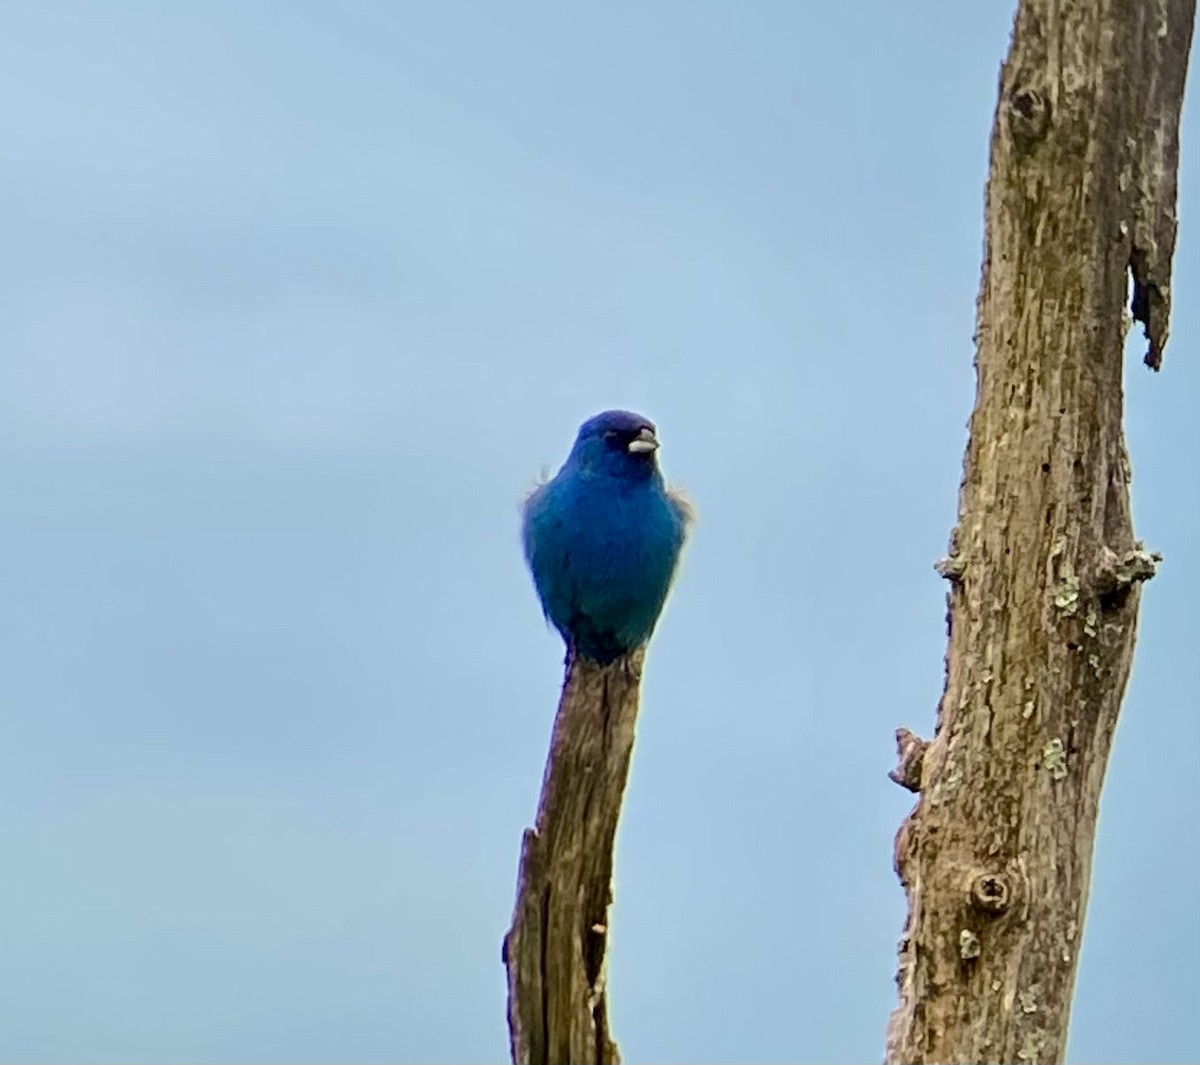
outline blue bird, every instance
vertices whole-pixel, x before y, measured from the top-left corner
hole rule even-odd
[[[530,493],[523,507],[523,543],[525,555],[545,615],[564,639],[568,652],[605,664],[647,643],[656,625],[673,578],[691,517],[691,508],[683,497],[667,489],[657,462],[658,441],[654,424],[639,414],[614,409],[598,414],[582,424],[569,456],[556,476]]]

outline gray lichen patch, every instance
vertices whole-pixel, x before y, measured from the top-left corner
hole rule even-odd
[[[1059,738],[1054,738],[1046,743],[1042,752],[1042,763],[1044,767],[1055,781],[1064,779],[1068,774],[1067,755],[1063,741]]]
[[[1032,1030],[1026,1033],[1017,1054],[1019,1060],[1034,1065],[1046,1045],[1046,1037],[1044,1032],[1037,1030]]]
[[[969,929],[961,929],[959,939],[959,954],[965,960],[972,960],[978,958],[981,952],[981,945],[978,936]]]
[[[1097,634],[1098,615],[1095,606],[1089,606],[1084,622],[1084,634],[1090,637],[1095,637]]]
[[[1080,579],[1068,565],[1064,570],[1063,580],[1055,590],[1053,600],[1055,608],[1064,616],[1073,616],[1078,612],[1080,598]]]

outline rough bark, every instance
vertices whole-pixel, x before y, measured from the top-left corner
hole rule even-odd
[[[508,1016],[511,1058],[515,1065],[615,1065],[620,1058],[610,1035],[605,990],[605,964],[612,888],[613,847],[634,739],[644,652],[639,651],[606,667],[578,658],[569,663],[554,727],[535,826],[524,832],[513,921],[504,941],[503,956],[508,978]]]
[[[910,904],[897,977],[900,1001],[888,1028],[888,1062],[1055,1062],[1063,1056],[1089,883],[1098,805],[1111,741],[1132,661],[1141,582],[1153,575],[1156,561],[1133,537],[1122,421],[1125,302],[1132,276],[1132,316],[1146,327],[1146,364],[1158,370],[1167,336],[1175,220],[1179,120],[1196,0],[1021,0],[1000,81],[986,200],[986,241],[977,316],[977,386],[955,530],[939,571],[950,582],[945,686],[932,742],[898,731],[900,762],[892,777],[920,795],[897,837],[894,861]]]

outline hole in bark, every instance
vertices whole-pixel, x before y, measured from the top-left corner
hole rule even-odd
[[[1124,605],[1128,598],[1129,586],[1121,586],[1113,590],[1103,593],[1099,597],[1099,604],[1101,612],[1109,612],[1117,610]]]
[[[596,923],[588,930],[585,947],[585,967],[590,985],[594,987],[598,980],[602,970],[606,944],[606,926]]]
[[[1051,466],[1049,462],[1044,462],[1041,466],[1042,474],[1047,474],[1051,471]]]
[[[1145,273],[1145,252],[1135,246],[1131,250],[1130,260],[1128,268],[1129,278],[1129,300],[1130,312],[1133,319],[1148,326],[1149,322],[1150,309],[1149,286],[1142,284],[1140,279]]]
[[[1080,650],[1080,645],[1073,641],[1067,641],[1067,649],[1072,652]]]

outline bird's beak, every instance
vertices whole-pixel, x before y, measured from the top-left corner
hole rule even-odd
[[[628,452],[635,454],[653,453],[660,446],[653,429],[649,427],[643,427],[639,432],[638,437],[631,441],[628,446]]]

